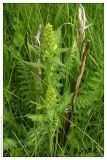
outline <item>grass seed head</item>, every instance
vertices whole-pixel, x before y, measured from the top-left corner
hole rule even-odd
[[[84,40],[85,36],[85,32],[86,22],[86,18],[85,11],[84,7],[80,4],[80,6],[78,10],[78,15],[79,23],[79,27],[80,39],[83,40]]]

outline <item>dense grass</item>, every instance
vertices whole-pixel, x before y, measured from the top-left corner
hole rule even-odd
[[[75,86],[75,82],[79,71],[81,60],[81,49],[78,50],[76,44],[77,40],[78,26],[79,25],[77,12],[78,13],[79,4],[4,4],[3,10],[4,48],[3,60],[4,62],[4,131],[4,156],[12,156],[10,157],[19,156],[69,156],[73,157],[80,156],[103,156],[104,152],[104,113],[104,95],[103,90],[104,86],[104,63],[103,65],[104,55],[103,51],[104,43],[104,16],[103,14],[104,8],[103,4],[83,4],[86,13],[87,21],[87,25],[91,24],[86,30],[86,39],[90,39],[90,47],[88,52],[85,70],[80,86],[73,117],[74,117],[73,126],[69,131],[67,135],[66,140],[64,139],[61,144],[58,141],[58,136],[59,128],[63,127],[64,111],[71,103],[73,96]],[[40,23],[44,28],[49,22],[52,26],[56,36],[57,46],[59,47],[58,54],[54,57],[52,52],[46,58],[41,48],[37,49],[34,45],[34,37],[38,29]],[[41,55],[41,62],[39,66],[42,71],[42,75],[39,82],[39,89],[37,85],[37,81],[36,69],[38,65],[35,60],[35,56],[39,51]],[[53,141],[56,135],[56,142]],[[41,45],[42,47],[42,40]]]

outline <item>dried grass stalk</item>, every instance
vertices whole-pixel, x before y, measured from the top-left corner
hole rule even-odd
[[[81,81],[84,71],[86,62],[86,58],[89,46],[89,39],[84,46],[83,48],[82,59],[80,69],[80,71],[76,81],[75,89],[72,103],[72,104],[74,108],[76,101],[79,88]]]
[[[39,106],[40,102],[40,94],[41,80],[41,73],[42,75],[41,68],[40,67],[36,67],[36,87],[38,95],[36,97],[36,102]],[[40,38],[42,30],[42,26],[40,24],[37,32],[37,33],[35,37],[35,44],[38,48],[38,50],[35,57],[36,61],[35,59],[36,63],[40,64],[41,60],[40,59],[40,48],[39,50],[40,44]]]

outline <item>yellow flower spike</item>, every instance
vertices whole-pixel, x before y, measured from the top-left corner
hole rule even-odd
[[[57,46],[55,42],[55,37],[52,25],[51,25],[48,23],[45,27],[43,31],[43,35],[41,45],[42,43],[42,50],[44,54],[44,55],[49,56],[50,52],[56,51],[54,50],[58,47]]]
[[[48,108],[49,107],[54,107],[57,102],[57,94],[55,89],[51,86],[49,87],[48,88],[46,94],[45,102]]]

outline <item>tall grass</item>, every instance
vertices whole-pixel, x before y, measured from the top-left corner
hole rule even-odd
[[[73,115],[75,121],[69,123],[72,126],[66,136],[64,134],[64,111],[71,103],[73,97],[76,79],[79,71],[81,60],[81,49],[78,50],[77,45],[78,28],[79,24],[78,19],[78,12],[79,4],[4,4],[3,9],[4,51],[3,55],[4,69],[4,121],[4,145],[4,157],[10,156],[13,157],[22,156],[28,157],[37,156],[68,156],[72,157],[81,156],[103,156],[104,152],[104,107],[104,62],[104,19],[104,8],[103,4],[83,4],[87,19],[87,25],[90,25],[86,30],[86,39],[90,39],[90,47],[87,56],[85,71],[81,82]],[[53,29],[52,33],[55,33],[55,45],[57,45],[56,51],[47,49],[48,53],[44,47],[46,41],[43,39],[44,29],[47,24],[51,24]],[[41,23],[43,29],[40,41],[41,43],[40,47],[36,46],[34,41],[38,28]],[[42,74],[39,78],[39,91],[37,81],[38,77],[36,70],[37,68],[41,69]],[[40,65],[36,62],[35,58],[38,53],[40,53]],[[49,40],[49,47],[51,44],[51,38],[49,37],[50,31],[47,34],[47,42]]]

